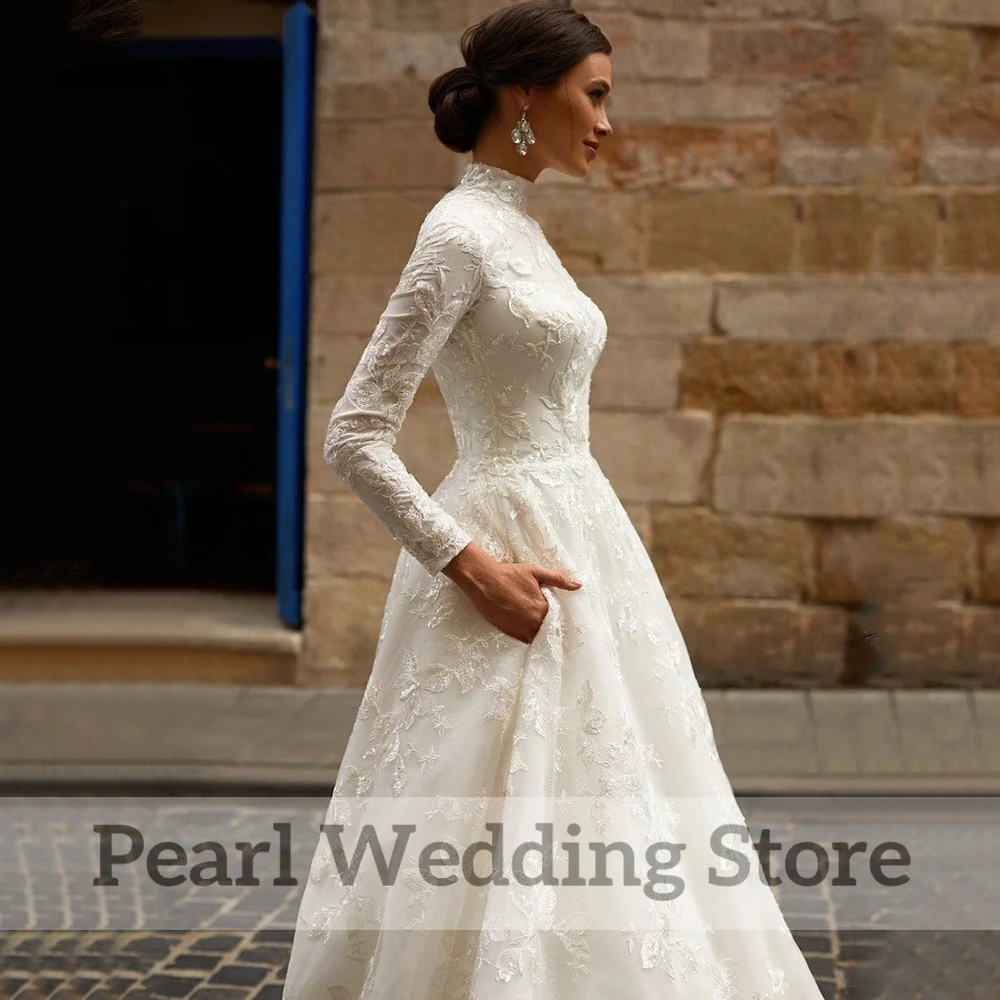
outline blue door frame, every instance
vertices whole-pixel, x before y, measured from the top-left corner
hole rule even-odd
[[[276,590],[279,618],[291,628],[302,627],[302,606],[305,399],[309,300],[312,125],[315,30],[315,15],[307,3],[299,1],[284,14],[282,41],[270,38],[168,38],[136,41],[134,49],[146,56],[184,54],[230,58],[282,55],[283,67],[279,322],[278,337],[276,509]]]
[[[277,563],[276,582],[279,615],[286,625],[298,629],[302,623],[303,515],[305,400],[309,303],[312,124],[315,32],[315,15],[306,2],[298,2],[284,15],[280,299],[278,397],[277,513],[276,526]]]

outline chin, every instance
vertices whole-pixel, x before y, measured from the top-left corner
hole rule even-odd
[[[569,176],[582,178],[588,176],[592,165],[584,155],[583,160],[575,159],[571,160],[567,163],[561,164],[558,167],[554,168]]]

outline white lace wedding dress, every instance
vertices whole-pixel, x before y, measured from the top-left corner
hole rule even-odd
[[[625,833],[639,858],[650,839],[686,843],[689,889],[672,902],[654,901],[632,885],[576,891],[560,886],[509,891],[460,880],[446,898],[422,881],[415,848],[399,880],[384,886],[368,865],[352,886],[340,879],[328,836],[320,835],[302,899],[284,990],[284,1000],[702,1000],[817,1000],[822,996],[768,886],[751,877],[741,890],[703,885],[694,870],[705,862],[710,831],[728,822],[746,827],[717,754],[713,732],[682,636],[646,551],[614,491],[589,450],[588,386],[607,334],[604,315],[567,273],[525,205],[534,183],[493,166],[472,161],[458,184],[429,211],[394,293],[329,422],[324,458],[402,544],[381,627],[373,668],[340,768],[325,822],[417,823],[435,801],[439,816],[465,821],[486,802],[513,838],[533,833],[538,811],[568,799],[585,803],[593,831]],[[531,645],[512,639],[485,621],[458,587],[439,571],[472,539],[500,560],[532,562],[567,572],[583,583],[577,592],[545,587],[550,610]],[[405,414],[427,369],[433,367],[453,425],[459,458],[432,496],[409,474],[392,448]],[[737,869],[716,857],[721,874]],[[740,851],[757,864],[752,846]],[[347,858],[355,845],[345,833]]]

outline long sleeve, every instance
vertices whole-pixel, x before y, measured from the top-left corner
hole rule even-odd
[[[434,501],[406,468],[394,449],[396,438],[420,382],[468,308],[475,302],[481,288],[482,256],[475,233],[453,221],[424,222],[411,255],[366,348],[330,418],[324,446],[324,460],[363,501],[402,545],[431,573],[439,572],[471,539],[450,514]]]

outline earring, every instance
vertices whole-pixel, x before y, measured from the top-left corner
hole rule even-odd
[[[527,155],[527,145],[535,143],[535,137],[530,125],[526,118],[527,105],[522,111],[521,118],[515,126],[511,133],[511,138],[517,147],[520,155]]]

